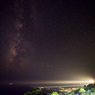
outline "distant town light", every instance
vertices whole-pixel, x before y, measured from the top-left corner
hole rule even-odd
[[[90,83],[94,83],[94,80],[91,80]]]
[[[12,85],[12,83],[9,83],[9,85]]]

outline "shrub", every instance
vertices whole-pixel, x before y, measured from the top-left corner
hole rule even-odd
[[[38,90],[37,88],[36,90],[31,92],[29,90],[26,94],[25,92],[24,95],[46,95],[46,93],[45,93],[40,89]]]

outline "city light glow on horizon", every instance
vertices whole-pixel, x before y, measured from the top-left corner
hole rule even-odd
[[[58,85],[59,83],[59,85],[62,84],[87,84],[94,83],[94,80],[88,80],[84,81],[24,81],[14,82],[14,84],[23,84],[28,85],[35,84],[33,85],[38,84],[53,84],[51,85],[56,84]]]

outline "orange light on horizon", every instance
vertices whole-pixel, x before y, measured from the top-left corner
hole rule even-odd
[[[12,83],[9,83],[9,85],[12,85]]]

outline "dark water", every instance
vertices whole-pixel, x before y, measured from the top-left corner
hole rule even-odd
[[[36,90],[34,88],[27,86],[16,86],[10,85],[12,86],[0,86],[0,95],[24,95],[24,93],[27,93],[25,92]]]
[[[40,89],[34,86],[16,86],[12,85],[8,85],[6,86],[0,86],[0,95],[25,95],[23,94],[29,92],[27,91],[32,91],[38,89]],[[46,93],[51,93],[53,91],[51,90],[42,90]]]
[[[0,95],[25,95],[23,94],[29,91],[32,91],[40,88],[36,88],[39,86],[27,86],[23,85],[25,86],[13,85],[2,85],[4,86],[0,86]],[[42,90],[46,93],[50,93],[54,90],[49,89],[51,90]],[[56,86],[46,86],[49,88],[56,88]],[[60,85],[59,87],[61,87]],[[41,86],[40,85],[40,87],[41,87]],[[44,87],[45,87],[45,86],[44,85]],[[57,87],[58,89],[58,86]]]

